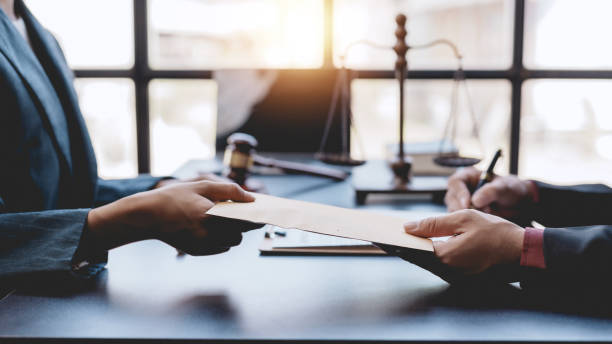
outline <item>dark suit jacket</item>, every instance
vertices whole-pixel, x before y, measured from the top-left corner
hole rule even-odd
[[[11,277],[36,273],[67,272],[80,239],[89,209],[137,192],[149,189],[160,179],[146,176],[128,180],[103,180],[98,178],[96,160],[73,85],[73,75],[55,38],[39,24],[22,2],[18,0],[15,8],[25,21],[32,49],[20,35],[4,12],[0,12],[0,285]]]
[[[612,188],[601,184],[569,186],[558,186],[537,182],[540,198],[538,205],[532,209],[532,218],[548,228],[544,231],[543,251],[547,267],[546,270],[528,272],[523,279],[523,286],[550,290],[571,289],[590,290],[597,294],[603,292],[608,294],[612,287]]]
[[[589,305],[609,305],[612,300],[612,216],[612,189],[604,185],[558,186],[537,182],[541,199],[538,203],[529,207],[529,217],[548,227],[544,232],[543,241],[543,251],[547,269],[520,267],[516,264],[495,266],[481,274],[468,276],[444,264],[430,252],[402,248],[384,245],[378,245],[391,254],[397,255],[432,272],[450,283],[478,283],[521,282],[521,286],[528,292],[533,292],[537,300],[557,302],[564,300],[584,304],[589,301]]]

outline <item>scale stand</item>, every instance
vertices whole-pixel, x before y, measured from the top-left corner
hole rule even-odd
[[[389,162],[381,160],[370,160],[364,165],[353,169],[352,178],[353,187],[355,191],[355,198],[357,205],[364,205],[369,194],[404,195],[409,194],[426,195],[431,195],[436,202],[441,202],[446,192],[448,177],[444,176],[412,176],[408,182],[404,182],[396,178],[393,172],[389,167]]]
[[[397,40],[393,49],[397,55],[395,66],[395,73],[399,86],[399,145],[398,154],[391,162],[377,161],[369,161],[366,165],[353,169],[353,186],[355,190],[357,204],[364,204],[369,194],[432,194],[435,200],[441,200],[446,190],[447,184],[447,177],[441,176],[411,176],[412,159],[404,154],[404,84],[407,72],[407,64],[406,53],[410,48],[406,42],[407,31],[406,26],[406,16],[400,13],[396,18],[397,27],[395,34]]]

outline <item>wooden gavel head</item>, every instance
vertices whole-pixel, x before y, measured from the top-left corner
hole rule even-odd
[[[245,186],[249,171],[253,164],[253,157],[255,153],[255,149],[258,144],[257,140],[252,136],[244,133],[234,133],[228,137],[227,142],[228,144],[225,150],[224,157],[224,175],[241,186]]]

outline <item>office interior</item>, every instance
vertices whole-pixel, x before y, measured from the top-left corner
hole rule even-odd
[[[29,9],[57,39],[74,74],[74,85],[96,156],[99,176],[106,179],[132,178],[142,174],[161,176],[228,173],[223,160],[230,135],[240,131],[256,138],[258,155],[350,172],[359,167],[321,163],[320,154],[344,154],[354,160],[385,163],[398,153],[400,89],[396,73],[397,14],[405,14],[408,46],[406,77],[403,81],[403,140],[407,147],[427,143],[431,157],[441,154],[440,141],[453,145],[459,155],[477,158],[476,169],[486,169],[496,149],[504,152],[494,172],[559,185],[590,183],[612,184],[612,47],[609,43],[611,1],[592,0],[24,0]],[[246,233],[242,245],[221,256],[177,258],[175,250],[158,242],[139,243],[113,250],[101,287],[82,296],[9,295],[4,299],[25,312],[18,319],[33,319],[37,305],[48,312],[68,312],[60,316],[90,325],[100,320],[101,332],[75,327],[56,329],[57,319],[46,325],[36,324],[32,337],[113,340],[136,338],[193,342],[221,340],[288,341],[428,341],[612,340],[608,318],[518,305],[517,283],[494,291],[450,289],[446,282],[409,263],[384,257],[319,255],[264,256],[259,251],[265,230]],[[428,195],[378,195],[359,205],[350,182],[341,188],[328,179],[261,168],[248,177],[265,183],[265,192],[277,196],[352,208],[376,208],[395,211],[445,212],[442,198]],[[27,337],[27,325],[8,327],[0,342]],[[192,276],[194,270],[217,277],[214,281]],[[253,273],[237,268],[242,260],[249,260]],[[413,271],[405,277],[395,277],[400,266]],[[91,308],[116,320],[90,314]],[[479,323],[489,326],[486,333],[477,329]],[[359,274],[362,265],[372,279]],[[362,289],[352,284],[367,281]]]
[[[499,146],[507,151],[502,170],[555,183],[610,182],[611,127],[608,98],[610,53],[606,42],[606,2],[536,1],[396,1],[263,1],[252,2],[202,1],[94,2],[68,1],[60,4],[79,14],[67,19],[57,4],[41,0],[26,2],[34,14],[57,36],[74,71],[81,104],[94,143],[101,176],[109,178],[132,177],[139,173],[168,174],[190,159],[209,159],[224,145],[216,139],[237,131],[251,131],[261,142],[263,151],[293,151],[316,152],[322,136],[335,78],[341,65],[340,56],[351,42],[363,40],[390,46],[394,44],[395,15],[400,12],[408,14],[408,42],[418,44],[441,38],[452,40],[463,53],[465,73],[485,152],[481,153],[470,134],[471,120],[465,95],[459,94],[458,116],[464,127],[457,141],[487,159]],[[384,145],[397,141],[397,85],[393,82],[395,53],[359,44],[351,49],[344,64],[351,70],[350,96],[356,134],[351,139],[351,150],[359,159],[384,159]],[[406,88],[406,142],[441,140],[451,104],[452,81],[456,62],[451,50],[442,45],[426,50],[409,52]],[[282,129],[259,129],[260,126],[284,128],[297,136],[285,141]],[[267,137],[265,130],[271,130],[277,138]]]

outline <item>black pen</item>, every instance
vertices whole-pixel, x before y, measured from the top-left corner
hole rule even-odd
[[[495,154],[492,160],[487,169],[487,170],[482,173],[479,181],[474,191],[475,192],[487,183],[493,180],[494,176],[494,169],[497,162],[501,156],[502,154],[502,150],[498,149]]]

